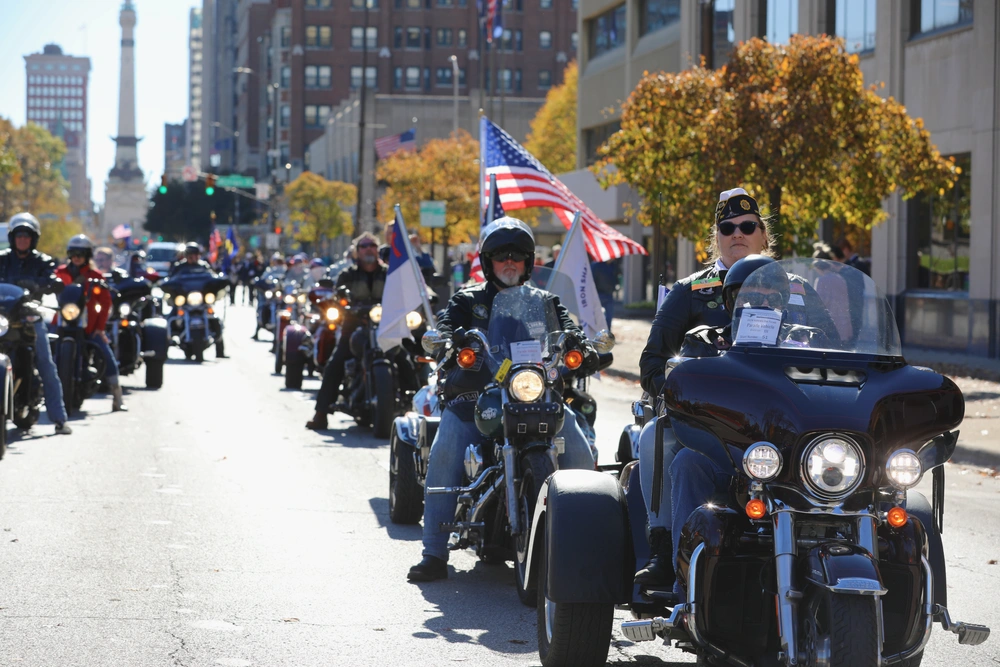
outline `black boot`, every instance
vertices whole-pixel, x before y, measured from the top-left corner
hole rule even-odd
[[[672,586],[675,578],[674,568],[672,562],[672,545],[671,532],[665,528],[659,527],[650,529],[648,533],[648,539],[650,547],[650,559],[644,568],[637,572],[634,579],[636,584],[643,588],[659,588]]]
[[[432,556],[424,556],[422,560],[416,565],[410,568],[407,577],[410,582],[425,582],[448,578],[447,562]]]

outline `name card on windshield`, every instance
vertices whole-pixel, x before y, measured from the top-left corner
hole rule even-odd
[[[529,341],[514,342],[510,343],[511,360],[513,364],[534,363],[541,364],[543,360],[542,357],[541,343],[535,340]]]
[[[756,343],[770,345],[776,345],[781,325],[782,313],[771,309],[756,309],[744,308],[741,312],[739,327],[735,340],[735,344]]]

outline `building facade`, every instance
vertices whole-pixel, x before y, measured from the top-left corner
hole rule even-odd
[[[49,44],[44,47],[42,52],[25,56],[26,78],[26,120],[44,127],[65,142],[67,151],[62,172],[70,186],[69,203],[74,215],[88,220],[92,213],[91,183],[87,175],[87,98],[90,63],[89,58],[65,55],[57,44]]]
[[[187,164],[185,153],[187,130],[187,123],[173,124],[166,123],[164,127],[164,163],[163,174],[167,176],[168,181],[181,180],[183,167]]]
[[[189,15],[189,109],[187,122],[185,163],[200,170],[202,166],[203,100],[204,74],[202,12],[200,8],[191,8]]]
[[[889,219],[875,228],[860,250],[871,255],[872,277],[893,303],[905,344],[997,357],[1000,353],[1000,273],[994,269],[1000,253],[1000,66],[1000,12],[996,3],[976,0],[710,0],[581,0],[578,30],[581,36],[578,111],[578,171],[568,176],[587,203],[594,202],[609,221],[627,224],[634,238],[644,237],[652,250],[652,232],[624,219],[625,204],[635,198],[627,187],[603,192],[584,168],[593,162],[598,147],[616,129],[620,106],[645,71],[679,71],[704,56],[709,67],[723,65],[734,43],[757,36],[781,43],[794,33],[843,36],[848,50],[857,53],[866,84],[885,84],[880,93],[902,101],[911,117],[922,119],[941,155],[953,157],[961,170],[957,186],[943,198],[916,198],[905,202],[896,194],[884,203]],[[657,272],[677,279],[695,270],[692,244],[684,239],[663,239],[662,263],[654,269],[647,258],[626,258],[626,300],[649,299]],[[819,235],[833,242],[836,224],[823,224]]]

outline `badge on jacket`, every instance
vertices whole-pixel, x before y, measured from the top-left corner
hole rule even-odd
[[[472,311],[474,316],[480,319],[489,319],[489,312],[486,306],[482,304],[478,304],[473,307]]]
[[[712,294],[712,290],[717,287],[722,287],[722,280],[717,276],[696,280],[691,283],[691,289],[694,291],[710,290],[705,292],[707,294]]]

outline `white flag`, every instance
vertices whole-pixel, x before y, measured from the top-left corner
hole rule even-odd
[[[382,301],[382,316],[377,332],[377,340],[380,347],[384,352],[400,344],[403,338],[413,338],[407,322],[407,315],[412,311],[421,310],[426,289],[422,275],[417,267],[408,242],[407,232],[400,216],[397,216],[396,225],[390,249],[388,271],[385,282]]]
[[[582,221],[578,213],[568,232],[553,272],[562,274],[569,278],[568,284],[573,286],[570,294],[562,294],[568,289],[560,289],[559,285],[566,285],[566,281],[550,281],[550,290],[557,294],[568,310],[578,318],[581,327],[588,338],[592,338],[600,331],[608,328],[606,320],[593,277],[582,231]]]

